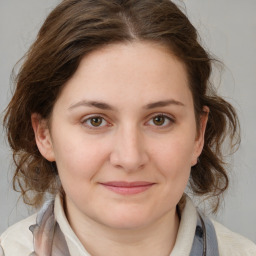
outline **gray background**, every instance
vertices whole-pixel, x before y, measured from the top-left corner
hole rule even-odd
[[[237,108],[240,117],[242,129],[242,141],[240,149],[231,160],[230,171],[232,175],[230,187],[224,198],[224,202],[217,218],[221,222],[234,231],[246,236],[256,243],[256,202],[255,197],[256,187],[256,130],[256,102],[255,98],[256,90],[256,0],[241,0],[189,0],[182,2],[175,0],[182,6],[186,5],[186,11],[191,20],[200,32],[202,42],[210,52],[215,54],[220,60],[224,62],[226,67],[221,76],[216,71],[212,79],[216,83],[219,92]],[[24,54],[34,39],[39,28],[48,13],[60,1],[54,0],[0,0],[0,111],[3,111],[11,97],[11,89],[10,74],[14,65]],[[19,195],[11,190],[11,181],[13,168],[11,164],[11,153],[6,141],[2,127],[0,127],[0,205],[0,234],[4,231],[8,226],[32,213],[19,199]]]

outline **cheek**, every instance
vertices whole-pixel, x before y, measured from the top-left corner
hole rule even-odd
[[[67,145],[57,152],[58,154],[56,160],[58,170],[61,183],[66,194],[72,201],[83,204],[84,202],[89,203],[90,198],[84,195],[91,195],[91,189],[93,188],[95,177],[101,168],[102,162],[100,158],[102,155],[100,152],[96,150],[95,146],[90,146],[86,144],[80,146],[71,144]]]
[[[190,173],[191,165],[194,153],[194,141],[191,139],[184,138],[184,134],[183,136],[174,136],[167,140],[157,145],[152,153],[155,160],[154,161],[157,166],[157,169],[161,172],[163,177],[165,177],[167,182],[175,184],[174,186],[178,185],[185,186],[188,180]]]
[[[63,186],[68,185],[77,184],[73,187],[78,187],[83,185],[85,183],[91,182],[104,163],[106,159],[108,154],[108,150],[107,146],[100,142],[96,143],[87,138],[87,140],[81,136],[76,136],[80,138],[76,138],[75,136],[66,137],[65,141],[58,139],[63,138],[63,134],[59,134],[55,141],[54,148],[55,156],[58,169],[61,180],[62,180]]]

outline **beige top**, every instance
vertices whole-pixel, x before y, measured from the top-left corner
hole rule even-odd
[[[33,237],[31,232],[28,227],[36,223],[36,214],[35,214],[21,221],[7,229],[0,237],[0,256],[29,256],[32,251],[33,253]],[[220,256],[256,256],[256,245],[249,240],[237,234],[232,232],[217,222],[213,221],[217,236]],[[191,200],[187,198],[185,207],[181,214],[181,220],[175,245],[173,250],[170,256],[189,256],[192,247],[197,221],[197,211]],[[61,229],[65,236],[70,253],[73,256],[90,256],[77,237],[71,228],[66,218],[63,208],[62,201],[58,195],[55,200],[55,204],[54,213],[57,221]]]

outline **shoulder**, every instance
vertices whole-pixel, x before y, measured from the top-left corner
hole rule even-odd
[[[221,256],[249,256],[256,255],[256,246],[253,242],[246,238],[238,234],[231,231],[227,228],[221,224],[213,220],[212,220],[216,233],[217,237],[220,255]]]
[[[29,255],[33,250],[33,237],[32,233],[29,229],[30,225],[32,225],[36,223],[36,214],[33,215],[15,224],[7,229],[0,237],[0,248],[2,247],[3,252],[2,253],[3,255],[10,256],[15,256],[19,255],[22,256]],[[1,254],[1,248],[0,250],[0,256]]]

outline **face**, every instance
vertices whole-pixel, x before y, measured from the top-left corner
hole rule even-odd
[[[116,228],[136,228],[146,226],[159,220],[169,213],[174,213],[188,181],[191,167],[196,163],[202,149],[206,118],[202,117],[200,126],[201,130],[197,133],[192,95],[189,89],[186,71],[182,63],[169,52],[165,47],[151,43],[138,42],[134,43],[110,45],[94,52],[83,58],[75,74],[66,84],[54,106],[49,130],[42,119],[40,122],[37,115],[31,116],[38,147],[44,157],[51,161],[56,161],[60,178],[66,195],[66,204],[69,215],[92,220],[109,227]]]

